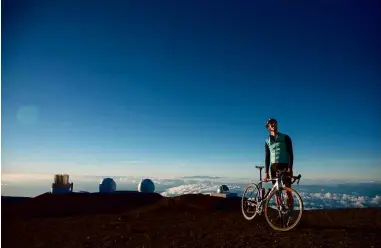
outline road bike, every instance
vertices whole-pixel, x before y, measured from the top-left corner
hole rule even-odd
[[[294,228],[299,223],[302,216],[303,208],[304,208],[302,199],[299,194],[295,189],[285,186],[286,179],[292,180],[290,184],[299,183],[301,175],[289,177],[286,170],[278,170],[276,173],[276,177],[268,180],[268,182],[273,182],[272,188],[266,191],[262,184],[267,182],[262,180],[262,170],[265,166],[254,166],[259,169],[260,179],[258,183],[250,183],[245,190],[242,196],[241,205],[242,213],[247,220],[253,220],[256,215],[261,215],[263,212],[269,225],[274,229],[278,231],[288,231]],[[254,192],[253,196],[248,196],[250,189]],[[299,209],[295,206],[296,201],[298,203]],[[291,220],[295,223],[290,224]],[[286,198],[286,202],[282,201]],[[275,199],[271,200],[273,196]],[[274,220],[276,224],[272,222]]]

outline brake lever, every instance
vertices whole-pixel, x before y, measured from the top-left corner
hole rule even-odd
[[[300,177],[301,179],[301,174],[298,175],[298,180],[297,185],[299,185]]]

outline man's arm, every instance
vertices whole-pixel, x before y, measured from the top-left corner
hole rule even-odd
[[[268,146],[266,142],[265,143],[265,172],[267,173],[269,172],[270,158],[270,151]]]
[[[292,143],[291,139],[287,134],[285,139],[286,147],[286,148],[289,155],[289,159],[288,168],[292,169],[293,167],[294,156],[293,151]]]

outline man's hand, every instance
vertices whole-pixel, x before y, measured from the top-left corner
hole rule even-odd
[[[268,182],[269,176],[268,172],[267,174],[266,172],[263,180],[266,182]]]
[[[291,177],[293,176],[293,172],[291,168],[288,168],[287,171],[288,176]]]

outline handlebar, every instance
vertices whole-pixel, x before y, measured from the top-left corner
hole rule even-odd
[[[291,184],[293,184],[297,181],[298,186],[299,184],[299,182],[302,176],[300,173],[298,176],[291,176],[287,175],[287,173],[284,169],[282,172],[281,170],[281,174],[280,176],[282,177],[282,181],[284,181],[283,179],[287,178],[285,177],[291,178]],[[275,181],[278,179],[276,178],[271,178],[273,179],[268,179],[268,181],[260,181],[263,182]]]
[[[298,176],[292,176],[292,180],[291,184],[294,184],[295,182],[296,180],[298,185],[301,177],[302,177],[300,173]]]

